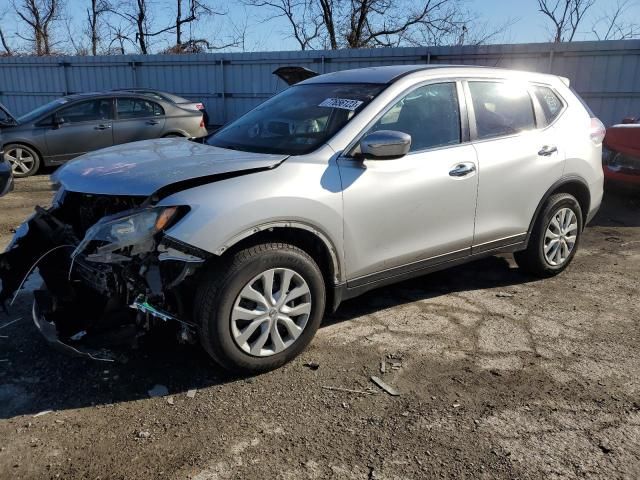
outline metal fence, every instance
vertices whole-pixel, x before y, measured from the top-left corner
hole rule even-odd
[[[0,59],[0,101],[18,115],[65,94],[128,87],[152,87],[204,102],[214,124],[223,124],[239,116],[286,86],[272,74],[273,70],[284,65],[300,65],[324,73],[351,68],[399,64],[454,64],[481,65],[557,74],[568,77],[595,113],[607,124],[615,123],[627,115],[640,115],[640,40],[622,41],[581,42],[562,44],[517,44],[455,47],[425,47],[324,51],[198,54],[190,55],[138,55],[83,57],[74,56],[56,57],[10,57]]]

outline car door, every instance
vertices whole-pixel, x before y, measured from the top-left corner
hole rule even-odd
[[[565,155],[559,134],[554,126],[546,126],[541,114],[539,105],[532,95],[532,87],[528,83],[502,80],[469,80],[466,85],[470,117],[470,127],[473,145],[477,153],[480,176],[473,253],[518,243],[524,240],[537,207],[546,192],[563,174]]]
[[[164,130],[165,120],[165,112],[162,106],[158,103],[152,100],[146,98],[126,97],[118,97],[116,100],[116,111],[117,115],[114,124],[114,144],[119,144],[136,141],[157,138],[161,136]]]
[[[410,153],[401,158],[390,160],[359,159],[342,157],[338,160],[343,186],[345,249],[349,286],[355,287],[418,270],[443,262],[468,256],[472,242],[478,178],[475,149],[465,140],[466,128],[466,116],[461,115],[461,105],[465,105],[461,84],[452,81],[419,86],[388,107],[367,131],[388,130],[402,131],[412,136]]]
[[[61,162],[75,157],[84,153],[113,145],[112,128],[113,111],[111,98],[98,98],[94,99],[79,101],[61,108],[41,123],[45,128],[45,138],[48,156],[48,160],[53,163]]]

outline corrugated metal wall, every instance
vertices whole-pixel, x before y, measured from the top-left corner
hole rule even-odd
[[[360,67],[399,64],[426,64],[430,63],[482,65],[558,74],[570,78],[573,86],[606,124],[616,123],[626,115],[640,115],[640,40],[581,42],[565,44],[519,44],[457,47],[428,47],[326,51],[202,54],[178,56],[172,55],[140,55],[89,57],[12,57],[0,59],[0,100],[17,116],[64,94],[135,86],[161,89],[204,102],[215,124],[222,124],[237,117],[285,87],[284,83],[271,74],[276,68],[286,65],[302,65],[322,73]]]

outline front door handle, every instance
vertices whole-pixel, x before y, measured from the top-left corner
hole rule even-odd
[[[450,176],[455,177],[463,177],[475,172],[476,168],[474,163],[462,163],[455,166],[449,173]]]
[[[558,150],[556,146],[545,145],[538,151],[538,155],[541,156],[549,156],[556,152]]]
[[[105,124],[101,124],[96,126],[95,125],[94,129],[99,130],[103,130],[110,129],[111,127],[111,125]]]

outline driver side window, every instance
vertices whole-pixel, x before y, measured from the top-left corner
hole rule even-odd
[[[456,86],[454,82],[432,84],[419,87],[408,94],[399,101],[379,119],[367,133],[383,130],[401,131],[410,135],[412,139],[410,151],[411,152],[457,144],[461,143],[460,117]]]

